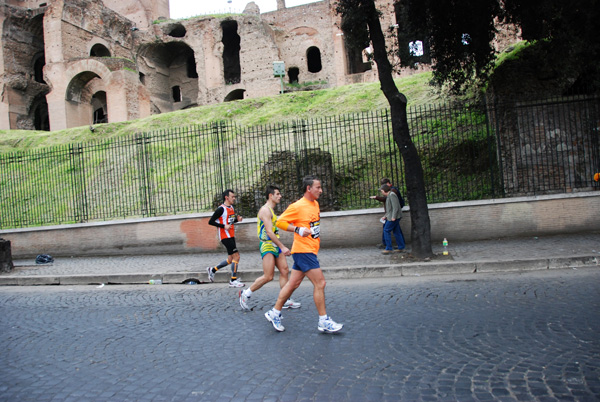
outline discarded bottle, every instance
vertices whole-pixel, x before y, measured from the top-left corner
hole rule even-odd
[[[443,255],[448,255],[448,242],[446,238],[444,238],[442,243],[443,245]]]
[[[162,284],[162,280],[160,279],[151,279],[150,281],[149,279],[149,284],[152,285],[160,285]]]

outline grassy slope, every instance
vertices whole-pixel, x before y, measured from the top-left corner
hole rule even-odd
[[[230,120],[242,126],[266,125],[294,119],[306,119],[345,114],[387,108],[388,104],[377,83],[357,84],[323,90],[290,93],[279,96],[249,99],[200,107],[152,116],[146,118],[125,122],[96,125],[93,134],[87,126],[50,132],[23,130],[0,130],[0,153],[4,153],[29,149],[44,148],[64,144],[89,142],[105,138],[126,136],[138,132],[145,132],[204,124],[219,120]],[[407,96],[409,106],[437,103],[442,96],[428,85],[431,73],[420,73],[396,80],[399,90]]]

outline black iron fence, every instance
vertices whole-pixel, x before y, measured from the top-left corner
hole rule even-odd
[[[129,138],[0,155],[0,229],[189,213],[213,210],[220,202],[220,192],[231,187],[238,195],[238,209],[246,216],[254,215],[264,201],[263,191],[267,184],[278,184],[284,193],[283,208],[300,196],[299,182],[305,174],[317,174],[322,179],[324,190],[320,203],[323,211],[368,208],[380,206],[367,197],[377,194],[380,178],[389,177],[404,193],[402,160],[393,140],[389,111],[383,111],[298,121],[258,127],[242,127],[226,122],[135,135]],[[504,107],[498,106],[425,107],[409,110],[409,126],[423,164],[429,203],[596,189],[599,184],[593,181],[593,172],[600,170],[600,154],[598,142],[599,109],[597,97]]]

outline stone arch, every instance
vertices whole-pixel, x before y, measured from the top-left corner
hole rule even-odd
[[[157,110],[164,112],[179,110],[197,103],[198,91],[198,75],[194,50],[184,42],[179,41],[164,43],[152,43],[140,48],[138,55],[140,77],[143,77],[144,84],[150,93],[151,101]],[[174,86],[180,88],[180,96],[176,102],[172,95]]]
[[[82,102],[82,96],[86,90],[89,83],[94,80],[100,78],[100,76],[93,72],[89,71],[85,71],[78,74],[72,78],[67,87],[66,93],[65,100],[78,103]]]
[[[111,57],[112,55],[110,48],[110,44],[105,40],[101,38],[94,38],[87,43],[88,53],[90,57]]]
[[[309,73],[319,73],[322,69],[321,53],[319,48],[315,46],[312,46],[307,49],[306,54],[307,66]]]
[[[244,99],[244,94],[246,90],[244,89],[237,89],[228,93],[226,97],[224,98],[224,102],[234,101],[235,100],[240,100]]]
[[[111,74],[110,70],[101,62],[94,60],[81,60],[70,65],[65,74],[68,83],[65,95],[65,100],[73,102],[80,102],[82,94],[86,87],[92,80],[97,78],[104,81],[108,80]]]
[[[226,84],[236,84],[241,82],[240,46],[241,40],[238,31],[238,23],[234,20],[226,20],[221,22],[223,50],[223,71]]]
[[[45,54],[43,50],[34,55],[32,59],[33,78],[35,82],[46,84],[43,74],[43,69],[45,65]]]
[[[171,24],[167,24],[163,29],[166,35],[173,37],[180,38],[186,37],[187,31],[184,25],[180,23],[173,23]]]
[[[99,124],[108,122],[107,96],[105,91],[98,91],[92,95],[91,100],[92,111],[93,115],[92,120],[93,124]]]
[[[111,57],[111,55],[110,50],[104,45],[99,43],[95,43],[91,48],[90,51],[90,56],[93,57]]]
[[[35,130],[46,131],[50,131],[49,117],[48,106],[47,101],[45,95],[41,94],[36,97],[32,102],[30,108],[29,114],[33,122],[33,127]]]
[[[1,24],[2,48],[0,57],[2,66],[2,72],[0,100],[0,109],[3,113],[0,117],[0,127],[8,129],[33,129],[35,124],[31,110],[33,100],[45,95],[50,90],[44,81],[43,72],[45,63],[44,50],[45,50],[43,14],[37,14],[33,12],[26,18],[24,14],[15,12],[0,16]]]
[[[108,110],[108,105],[111,95],[105,87],[110,80],[111,72],[106,65],[96,60],[89,59],[76,62],[70,65],[66,72],[65,76],[70,77],[64,93],[66,128],[92,124],[94,120],[94,112],[92,102],[93,95],[100,91],[106,91],[107,103],[106,107]]]

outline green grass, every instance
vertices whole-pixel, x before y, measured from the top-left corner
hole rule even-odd
[[[391,159],[399,157],[387,138],[387,103],[377,83],[350,85],[329,90],[307,91],[200,107],[127,122],[97,125],[92,133],[88,126],[52,132],[12,131],[0,132],[0,152],[27,151],[27,171],[12,163],[0,177],[0,184],[7,189],[0,202],[0,212],[21,218],[16,227],[136,216],[150,216],[211,210],[221,173],[220,165],[232,163],[235,167],[222,178],[239,192],[240,206],[247,214],[255,214],[253,198],[269,183],[287,184],[286,193],[293,198],[296,191],[289,173],[298,174],[297,167],[304,166],[297,151],[318,137],[319,158],[329,155],[334,191],[331,209],[365,208],[364,200],[376,193],[379,177],[395,177],[401,181],[400,172],[392,172]],[[430,202],[485,198],[490,195],[480,186],[473,186],[473,182],[485,182],[489,160],[486,137],[482,136],[483,116],[466,109],[450,112],[427,107],[410,121],[413,139],[420,150]],[[398,88],[409,98],[409,107],[439,104],[442,96],[429,88],[430,74],[418,74],[397,81]],[[215,130],[220,131],[226,157],[222,162],[213,140]],[[305,134],[296,137],[295,123],[301,120]],[[69,147],[74,143],[82,144],[81,158],[77,147]],[[48,160],[37,162],[39,155],[50,155]],[[19,158],[26,152],[14,152],[14,157]],[[79,211],[76,216],[66,211]]]
[[[521,41],[512,45],[499,54],[497,58],[495,64],[495,68],[503,64],[503,63],[512,61],[520,59],[523,50],[535,44],[535,42],[531,43],[531,42]]]
[[[260,126],[295,120],[317,118],[383,109],[389,106],[380,88],[381,84],[377,83],[355,84],[329,89],[288,93],[278,96],[249,99],[204,106],[124,122],[95,125],[93,133],[87,126],[49,132],[45,131],[17,130],[0,130],[0,153],[42,148],[74,143],[84,143],[127,136],[137,133],[200,125],[222,120],[231,121],[241,126]],[[409,107],[439,102],[443,98],[441,94],[428,85],[432,73],[421,73],[396,80],[399,90],[407,96]]]

